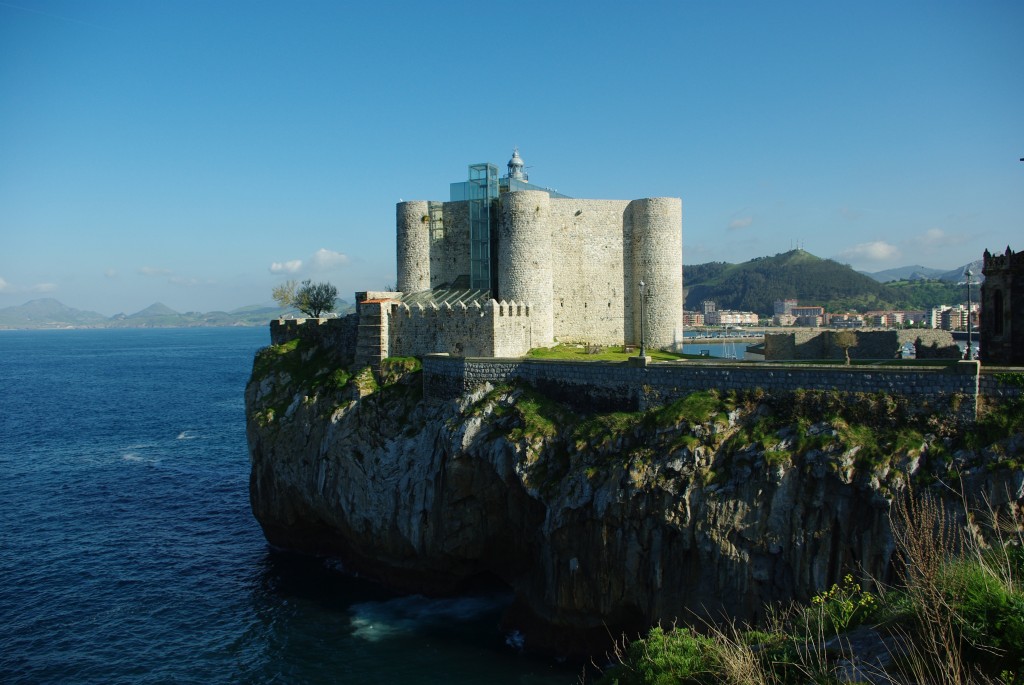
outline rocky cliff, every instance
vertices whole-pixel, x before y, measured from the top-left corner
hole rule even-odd
[[[261,351],[246,391],[253,510],[272,545],[340,557],[349,569],[409,591],[450,593],[482,579],[497,579],[514,589],[517,601],[506,622],[526,635],[528,645],[566,652],[593,649],[621,629],[636,630],[660,620],[698,616],[756,619],[766,604],[808,598],[850,571],[884,579],[892,574],[893,545],[888,516],[890,503],[912,483],[949,492],[947,484],[1021,514],[1024,474],[1019,466],[1024,440],[1018,433],[997,438],[995,447],[963,449],[940,415],[920,416],[891,397],[798,393],[783,398],[704,392],[642,413],[592,414],[554,403],[525,386],[483,387],[450,403],[422,400],[415,360],[388,361],[380,384],[366,369],[352,378],[320,349],[297,340]]]

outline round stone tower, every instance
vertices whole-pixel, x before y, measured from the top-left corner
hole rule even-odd
[[[549,217],[550,196],[544,191],[518,191],[502,194],[502,214],[499,229],[498,272],[498,298],[530,305],[530,312],[533,347],[553,345],[553,329],[552,302],[553,298],[552,239]]]
[[[676,332],[682,330],[683,295],[682,290],[682,207],[680,198],[649,198],[632,201],[631,205],[633,222],[632,277],[632,292],[628,295],[632,300],[634,342],[639,344],[641,326],[639,285],[642,280],[646,284],[644,329],[647,346],[653,348],[670,347],[675,341]]]
[[[429,203],[425,201],[410,201],[397,203],[396,232],[397,260],[397,290],[404,293],[413,293],[430,289],[430,242]]]

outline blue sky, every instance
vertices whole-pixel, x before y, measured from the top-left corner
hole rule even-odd
[[[225,309],[270,301],[271,287],[288,278],[332,281],[348,300],[354,290],[381,288],[395,281],[394,206],[400,199],[447,199],[449,182],[463,180],[468,164],[487,160],[503,166],[517,145],[534,181],[575,197],[628,199],[657,196],[683,197],[684,263],[742,261],[797,246],[870,272],[909,263],[949,269],[979,257],[984,249],[1024,248],[1024,2],[396,2],[68,1],[0,0],[0,308],[43,296],[106,314],[134,312],[158,300],[179,311]]]

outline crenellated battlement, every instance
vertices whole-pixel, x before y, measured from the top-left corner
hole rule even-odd
[[[522,317],[529,317],[531,308],[529,303],[498,301],[492,299],[482,305],[478,302],[467,303],[459,302],[454,304],[446,303],[415,303],[411,305],[406,303],[392,303],[390,311],[390,315],[395,318],[402,317],[406,319],[427,319],[434,320],[445,317],[460,317],[492,319]]]
[[[988,277],[990,270],[1024,269],[1024,251],[1013,252],[1008,245],[1004,254],[993,254],[986,250],[983,255],[983,273]]]

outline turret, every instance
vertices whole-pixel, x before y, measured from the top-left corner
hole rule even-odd
[[[630,202],[633,226],[632,235],[632,286],[626,300],[631,302],[633,339],[638,345],[641,325],[639,284],[642,280],[646,284],[645,341],[649,348],[665,347],[674,344],[677,332],[682,330],[682,208],[680,198],[648,198]]]
[[[429,203],[425,201],[409,201],[398,203],[396,220],[397,230],[396,238],[397,258],[397,289],[404,293],[413,293],[430,289],[430,240]]]
[[[499,250],[498,295],[499,299],[530,305],[533,347],[553,345],[553,328],[552,307],[553,293],[552,256],[552,236],[549,221],[550,196],[545,191],[515,191],[502,195],[502,214],[499,232]]]

